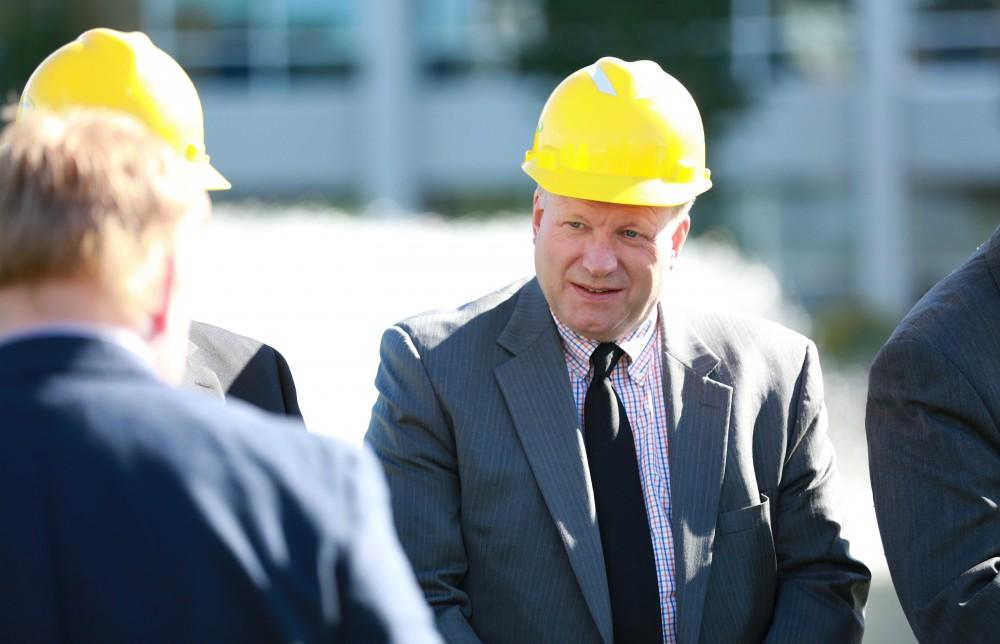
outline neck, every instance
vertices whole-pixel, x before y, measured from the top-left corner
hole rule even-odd
[[[159,374],[167,381],[175,384],[181,381],[186,353],[187,327],[176,324],[175,333],[156,328],[156,323],[143,324],[143,316],[130,315],[115,296],[91,281],[79,279],[60,279],[31,284],[17,285],[0,288],[0,336],[28,333],[42,327],[65,325],[97,326],[130,332],[140,339],[147,358]]]
[[[61,279],[32,284],[8,286],[0,289],[0,336],[27,331],[36,327],[62,323],[71,323],[95,325],[124,329],[142,335],[135,323],[103,289],[85,280],[73,279]]]

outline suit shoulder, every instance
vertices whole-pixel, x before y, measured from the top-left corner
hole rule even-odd
[[[189,369],[205,368],[215,374],[222,389],[230,397],[240,398],[268,411],[293,415],[300,415],[294,381],[285,357],[272,347],[256,340],[215,326],[194,322],[191,328],[191,346],[187,359]]]
[[[528,280],[519,280],[484,296],[455,308],[430,311],[411,316],[394,326],[408,335],[421,352],[432,351],[447,341],[459,341],[462,337],[491,338],[492,343],[506,323],[521,291]]]
[[[302,426],[301,421],[263,412],[247,403],[231,398],[224,403],[194,391],[159,387],[144,396],[143,414],[148,420],[136,427],[134,440],[162,456],[166,465],[186,477],[223,475],[245,481],[264,474],[278,485],[306,493],[310,482],[325,481],[333,484],[346,472],[356,470],[357,448],[308,433]]]
[[[751,316],[711,313],[700,313],[691,315],[689,322],[694,332],[704,344],[719,360],[716,372],[721,381],[737,388],[739,395],[752,398],[769,395],[776,392],[783,396],[792,396],[805,375],[818,398],[822,396],[822,380],[817,351],[813,342],[805,336],[775,322]]]
[[[261,557],[272,556],[266,549],[276,529],[303,544],[324,542],[346,547],[354,541],[369,498],[382,493],[383,481],[376,476],[378,466],[359,448],[308,433],[293,421],[265,413],[238,401],[221,402],[196,392],[151,385],[133,391],[126,385],[117,385],[121,396],[99,426],[88,426],[87,454],[100,456],[86,459],[90,468],[101,467],[105,475],[126,485],[149,485],[146,501],[158,505],[162,512],[204,517],[204,528],[213,532],[220,525],[231,525],[256,536],[249,540],[262,546]],[[85,402],[90,405],[108,406],[107,402]]]
[[[712,312],[697,312],[689,314],[689,320],[694,330],[711,349],[724,354],[754,352],[769,354],[795,354],[801,359],[803,352],[813,343],[809,338],[776,322],[755,316]]]
[[[898,325],[895,335],[916,334],[927,331],[935,331],[946,326],[951,327],[954,323],[969,317],[981,317],[1000,306],[1000,293],[992,279],[981,248],[967,261],[937,283],[919,300]]]
[[[974,362],[985,356],[990,359],[1000,358],[1000,340],[995,330],[995,321],[1000,315],[1000,292],[985,260],[984,249],[980,248],[970,259],[932,287],[903,318],[875,360],[885,354],[887,349],[899,345],[905,345],[915,350],[923,347],[926,351],[940,353],[956,363]]]

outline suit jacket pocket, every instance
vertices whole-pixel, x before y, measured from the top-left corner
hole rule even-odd
[[[717,538],[723,535],[752,529],[765,524],[770,529],[769,498],[761,493],[761,500],[759,504],[723,513],[718,516],[716,531]]]
[[[717,522],[710,581],[706,596],[700,642],[759,642],[766,633],[772,613],[776,583],[776,557],[772,532],[768,498],[762,494],[760,504],[719,514]]]

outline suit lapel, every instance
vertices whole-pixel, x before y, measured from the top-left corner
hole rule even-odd
[[[674,542],[675,578],[677,593],[677,627],[678,643],[696,642],[699,636],[706,593],[711,570],[712,550],[726,459],[732,389],[710,377],[720,361],[691,330],[681,316],[672,312],[664,325],[664,385],[668,411],[668,441],[671,487],[671,525]]]
[[[612,642],[611,612],[599,532],[597,528],[593,493],[586,464],[585,447],[558,333],[536,280],[531,280],[522,288],[514,311],[506,327],[498,339],[499,344],[514,355],[495,369],[496,378],[507,403],[517,432],[545,502],[563,540],[571,565],[599,631],[606,642]]]
[[[189,342],[187,362],[182,382],[184,386],[189,388],[204,389],[209,393],[221,399],[225,397],[221,383],[216,373],[207,367],[199,364],[194,356],[198,350],[198,346],[193,342]]]

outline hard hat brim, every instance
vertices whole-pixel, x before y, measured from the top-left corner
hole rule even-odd
[[[201,163],[197,165],[197,175],[204,189],[208,191],[222,191],[231,189],[231,183],[217,170],[210,163]]]
[[[706,178],[683,184],[667,182],[662,179],[599,174],[590,172],[541,169],[533,158],[522,164],[522,170],[548,192],[568,197],[618,204],[662,207],[686,204],[712,187],[711,179]]]

